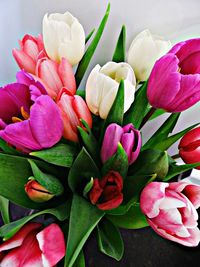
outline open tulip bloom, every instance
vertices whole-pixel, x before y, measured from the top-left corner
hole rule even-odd
[[[122,27],[112,58],[102,66],[98,64],[92,68],[85,82],[81,83],[105,27],[110,10],[110,4],[96,33],[90,33],[85,39],[85,32],[80,22],[71,13],[44,15],[42,35],[36,37],[26,34],[19,43],[21,47],[13,49],[13,56],[20,69],[17,73],[15,82],[0,87],[0,205],[1,209],[0,244],[0,266],[27,267],[54,267],[58,263],[65,267],[79,266],[80,262],[84,263],[83,246],[95,228],[100,251],[116,260],[120,260],[123,255],[124,245],[118,228],[135,229],[150,226],[159,236],[188,247],[198,246],[200,239],[200,231],[198,227],[198,214],[196,210],[200,205],[200,186],[178,179],[180,174],[193,168],[200,169],[200,127],[196,124],[174,134],[174,128],[182,111],[188,109],[200,100],[200,38],[183,41],[171,47],[171,43],[145,30],[134,39],[127,53],[126,48],[126,27]],[[169,116],[154,133],[143,141],[143,126],[156,118],[167,111]],[[30,209],[30,215],[15,221],[16,215],[14,210],[10,213],[9,202]],[[172,155],[167,150],[181,138],[178,148],[180,154]],[[184,164],[175,162],[178,157],[183,158]],[[85,52],[85,42],[89,46]]]

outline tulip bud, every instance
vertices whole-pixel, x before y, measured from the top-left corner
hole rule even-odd
[[[30,35],[25,35],[22,40],[23,41],[19,41],[20,49],[13,49],[13,55],[19,67],[27,72],[34,74],[35,74],[36,67],[36,63],[39,57],[42,57],[46,55],[44,48],[43,39],[42,41],[42,37],[40,34],[38,37],[34,37]]]
[[[134,73],[130,65],[126,63],[121,63],[109,62],[102,67],[97,64],[90,74],[87,81],[86,86],[86,101],[90,110],[93,114],[98,115],[103,119],[106,119],[116,97],[120,82],[123,78],[124,82],[125,97],[124,102],[124,112],[126,112],[130,107],[134,100],[134,97],[136,82]]]
[[[61,61],[62,57],[66,58],[70,63],[72,65],[78,64],[84,54],[85,46],[85,35],[84,30],[82,26],[76,18],[72,16],[69,12],[63,13],[65,14],[56,13],[49,15],[46,14],[43,19],[43,31],[44,45],[47,53],[50,58],[56,61]]]
[[[54,98],[57,96],[63,87],[67,88],[72,94],[75,94],[76,90],[76,83],[74,75],[73,70],[67,59],[63,58],[62,59],[60,63],[60,64],[46,57],[39,60],[38,60],[36,68],[36,76],[40,78],[40,80],[44,85],[49,95]]]
[[[164,55],[164,54],[168,52],[171,47],[171,42],[165,40],[161,37],[156,35],[152,35],[150,31],[148,30],[144,30],[136,36],[136,37],[132,42],[128,52],[128,57],[127,61],[132,67],[135,73],[137,80],[142,81],[143,81],[147,80],[154,65],[157,59]]]
[[[105,133],[101,150],[101,158],[103,163],[105,162],[117,152],[118,143],[120,142],[125,151],[127,155],[128,159],[130,165],[135,162],[140,152],[141,147],[142,143],[140,131],[134,128],[135,127],[131,124],[127,124],[126,126],[122,127],[116,124],[117,123],[111,123],[107,128]]]
[[[52,194],[45,188],[36,181],[31,179],[25,186],[25,190],[29,198],[35,202],[40,203],[45,202],[53,198],[55,196]]]
[[[92,129],[92,117],[90,112],[84,100],[80,96],[76,95],[72,95],[68,90],[64,89],[63,89],[58,97],[57,102],[59,109],[60,107],[61,114],[63,121],[64,127],[64,131],[63,135],[66,139],[74,142],[78,142],[78,133],[77,126],[84,128],[80,120],[81,119],[82,119],[87,122],[88,126]]]
[[[182,158],[184,162],[190,164],[200,162],[200,127],[196,127],[198,128],[193,129],[185,134],[181,140],[179,146],[179,154],[181,158]],[[196,168],[196,169],[200,169],[200,166]]]

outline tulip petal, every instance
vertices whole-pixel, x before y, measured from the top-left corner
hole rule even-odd
[[[179,208],[186,207],[187,203],[187,202],[183,196],[181,194],[171,190],[167,190],[166,193],[165,197],[161,203],[160,205],[160,209],[168,209]]]
[[[183,191],[183,194],[186,195],[186,196],[192,203],[197,210],[200,206],[200,186],[196,185],[186,185]]]
[[[73,107],[75,112],[78,118],[81,119],[85,120],[90,128],[92,128],[92,117],[90,112],[85,102],[82,98],[82,97],[76,95],[74,96]]]
[[[69,62],[64,58],[62,58],[60,65],[59,63],[58,72],[60,77],[62,81],[64,87],[65,87],[73,94],[75,94],[76,90],[76,82],[75,77],[73,71],[73,69]]]
[[[165,192],[166,188],[170,185],[168,183],[156,182],[152,182],[148,184],[143,190],[140,197],[140,205],[142,212],[150,218],[154,218],[155,217],[159,214],[160,210],[159,207],[165,197]]]
[[[42,252],[42,256],[43,266],[47,267],[51,267],[55,265],[64,257],[66,249],[65,246],[64,236],[60,228],[57,224],[53,223],[37,234],[36,237],[38,241],[40,249]]]
[[[182,42],[178,48],[179,48],[179,50],[175,52],[180,61],[180,65],[181,63],[181,62],[185,60],[187,57],[191,55],[191,51],[193,53],[200,52],[200,45],[199,38],[195,38],[197,39],[192,39]]]
[[[13,49],[12,54],[13,52],[13,57],[14,57],[17,63],[21,70],[22,69],[23,69],[30,73],[34,74],[35,72],[36,64],[32,58],[24,52],[20,50],[16,49]]]
[[[61,117],[59,110],[57,106],[52,99],[48,96],[43,95],[37,98],[35,103],[32,107],[30,113],[30,124],[31,130],[35,138],[42,148],[47,148],[52,146],[58,142],[61,139],[63,131],[63,125]]]

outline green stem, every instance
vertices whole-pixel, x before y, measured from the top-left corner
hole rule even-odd
[[[141,124],[139,128],[140,130],[146,123],[156,110],[156,108],[152,107],[151,108],[148,113],[147,113],[143,119]]]
[[[178,154],[176,154],[171,157],[172,159],[176,159],[180,158],[180,155]]]

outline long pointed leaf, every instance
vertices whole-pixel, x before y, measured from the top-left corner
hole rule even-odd
[[[112,60],[112,61],[117,62],[125,62],[126,52],[126,29],[125,25],[123,25],[121,30],[120,33],[117,43],[114,53]]]
[[[1,196],[0,197],[0,210],[1,214],[4,224],[6,224],[10,223],[9,208],[9,200]]]
[[[77,87],[79,86],[84,75],[86,71],[92,57],[94,53],[99,42],[105,27],[110,11],[110,5],[109,3],[105,14],[97,31],[95,36],[94,36],[93,40],[89,46],[86,51],[77,68],[76,74],[75,75]]]
[[[85,42],[86,45],[87,43],[90,39],[95,31],[95,27],[86,37]]]

